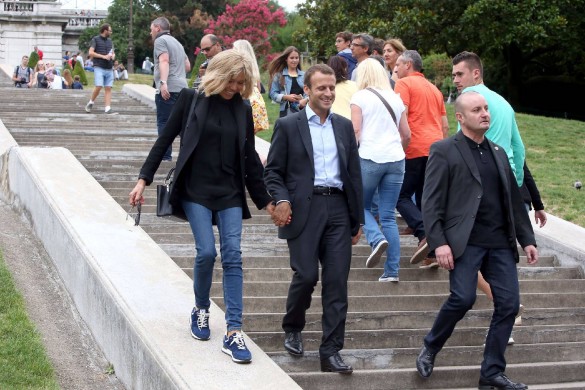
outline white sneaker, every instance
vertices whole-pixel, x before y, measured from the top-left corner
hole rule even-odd
[[[85,111],[88,113],[91,113],[93,106],[94,103],[90,102],[89,101],[85,107]]]
[[[515,318],[514,326],[521,325],[522,323],[522,317],[521,317],[523,313],[524,309],[524,305],[520,304],[520,306],[517,314]]]
[[[376,266],[379,262],[385,250],[387,249],[388,245],[388,241],[384,240],[382,240],[373,248],[372,252],[366,261],[366,267],[368,268],[372,268]]]
[[[379,278],[379,282],[399,282],[399,277],[387,276],[388,275],[383,275]]]
[[[511,335],[508,341],[507,345],[514,345],[515,343],[515,341],[513,337]]]

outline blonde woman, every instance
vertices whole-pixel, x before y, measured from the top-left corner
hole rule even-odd
[[[269,124],[268,116],[264,99],[261,93],[261,85],[260,74],[254,50],[251,44],[246,40],[238,40],[233,43],[233,49],[248,56],[251,60],[254,90],[249,99],[249,103],[252,107],[255,133],[265,130],[268,130]]]
[[[397,38],[393,38],[395,39],[390,39],[385,42],[383,50],[383,56],[386,67],[390,75],[391,79],[392,88],[394,88],[394,84],[398,79],[397,75],[394,73],[394,69],[397,60],[399,56],[407,50],[401,40]]]
[[[358,143],[362,175],[365,217],[364,234],[373,251],[365,264],[370,268],[377,264],[385,251],[387,256],[380,282],[399,282],[400,241],[395,216],[395,210],[405,171],[405,150],[410,140],[410,131],[404,111],[405,107],[401,99],[391,88],[387,72],[376,59],[366,59],[356,68],[358,92],[351,97],[351,119]],[[373,195],[377,190],[379,194],[378,213],[381,230],[371,211]]]
[[[219,53],[211,60],[200,85],[200,93],[187,87],[181,91],[169,119],[151,150],[140,172],[138,182],[128,196],[131,205],[144,202],[143,193],[145,186],[151,184],[166,151],[176,137],[181,135],[181,146],[177,160],[170,197],[174,208],[184,211],[192,230],[195,241],[194,283],[195,305],[191,313],[191,336],[199,340],[208,340],[210,336],[209,320],[210,294],[216,252],[213,223],[217,224],[221,245],[221,258],[223,270],[223,284],[227,330],[223,338],[222,351],[230,356],[235,363],[249,363],[253,357],[246,346],[242,332],[243,300],[242,296],[243,280],[241,250],[242,220],[252,217],[246,203],[246,188],[258,209],[267,208],[270,213],[274,207],[263,183],[263,167],[255,150],[251,108],[242,101],[252,93],[254,79],[250,57],[233,50],[228,50]],[[195,98],[195,104],[193,114],[190,109]]]

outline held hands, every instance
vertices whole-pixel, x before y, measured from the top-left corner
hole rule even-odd
[[[146,183],[143,179],[139,179],[133,190],[129,193],[129,202],[131,206],[135,206],[138,202],[142,204],[144,203],[144,198],[142,195],[144,191]]]
[[[271,214],[268,206],[267,209],[271,215],[273,221],[275,226],[282,227],[291,223],[292,217],[292,213],[291,206],[289,202],[284,201],[277,204],[276,206],[272,206],[273,208]]]
[[[302,95],[294,94],[290,94],[288,95],[284,95],[283,99],[293,103],[296,102],[302,102],[300,101],[304,98],[303,97]]]
[[[435,253],[437,261],[440,267],[451,271],[454,267],[454,262],[453,255],[451,249],[449,245],[443,245],[435,248]]]

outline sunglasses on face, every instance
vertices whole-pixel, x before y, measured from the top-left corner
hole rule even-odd
[[[202,52],[209,52],[212,48],[214,45],[204,48],[201,49]]]

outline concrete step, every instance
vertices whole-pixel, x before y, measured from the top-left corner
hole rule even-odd
[[[291,377],[305,390],[311,390],[315,389],[324,390],[355,389],[365,390],[384,389],[441,389],[476,388],[479,380],[479,361],[476,365],[472,365],[448,367],[437,367],[434,371],[432,377],[426,380],[421,378],[414,368],[404,369],[369,370],[357,370],[351,375],[342,375],[318,372],[304,373],[290,373]],[[550,362],[515,364],[507,364],[506,374],[515,381],[521,381],[529,385],[533,383],[545,384],[561,384],[567,382],[585,382],[585,360],[570,362]]]
[[[418,329],[392,329],[346,330],[344,349],[351,349],[421,348],[423,339],[431,328],[422,328]],[[522,327],[515,327],[513,335],[517,345],[524,344],[539,344],[544,345],[554,343],[585,343],[585,331],[582,324],[574,325],[553,325]],[[480,327],[466,327],[458,326],[446,344],[448,346],[483,348],[488,325]],[[246,334],[264,350],[271,352],[279,352],[283,350],[284,335],[282,331],[278,332],[259,332],[247,330]],[[319,330],[303,332],[303,343],[306,351],[318,351],[322,334]],[[547,348],[542,348],[541,353],[547,354]]]
[[[581,273],[578,268],[566,267],[518,267],[519,279],[524,280],[576,279],[581,277]],[[258,269],[244,268],[244,279],[246,282],[263,281],[273,282],[278,281],[290,282],[292,272],[290,268],[280,268]],[[404,268],[399,271],[400,283],[410,281],[433,281],[448,280],[449,275],[448,271],[440,269],[430,269],[424,270],[412,268]],[[377,281],[381,273],[381,269],[355,268],[350,270],[350,280],[355,281]],[[163,249],[172,256],[172,254],[168,252],[177,250],[178,245],[169,246],[161,245]],[[214,280],[221,280],[221,269],[214,269]],[[242,250],[245,256],[246,251],[251,251],[256,248],[249,249],[246,245],[242,245]],[[190,268],[184,270],[189,274]],[[182,248],[186,251],[190,248]]]
[[[444,294],[426,295],[394,295],[389,293],[376,296],[349,296],[349,310],[356,311],[386,311],[439,310],[448,296],[448,290]],[[577,293],[521,293],[521,301],[526,307],[535,308],[559,308],[580,307],[585,301],[585,292]],[[246,313],[275,313],[284,311],[287,296],[249,297],[245,296],[243,300]],[[487,309],[493,307],[493,303],[483,295],[479,295],[474,305],[474,309]],[[306,312],[310,313],[322,313],[321,296],[314,296],[311,306]],[[220,307],[224,307],[222,296],[211,296]]]
[[[430,329],[436,317],[438,308],[430,310],[404,311],[379,311],[375,312],[357,311],[360,309],[349,307],[346,328],[353,330],[386,329],[398,329],[419,328]],[[522,317],[522,326],[543,325],[577,325],[585,323],[585,307],[555,308],[537,308],[527,307]],[[244,322],[246,329],[255,329],[270,332],[282,332],[281,324],[285,309],[283,306],[277,313],[244,313]],[[462,327],[488,327],[493,311],[490,307],[485,309],[474,309],[468,312],[458,325]],[[305,331],[321,331],[321,312],[307,313]]]
[[[420,350],[420,346],[415,348],[397,348],[368,350],[364,349],[344,349],[342,353],[344,361],[356,370],[405,369],[409,369],[413,367]],[[518,344],[508,347],[506,357],[517,364],[538,363],[545,352],[551,361],[580,361],[583,357],[582,351],[585,346],[585,342]],[[437,363],[436,368],[454,366],[465,366],[472,362],[482,362],[484,350],[483,346],[465,348],[461,347],[445,347],[437,357]],[[290,373],[319,372],[319,355],[317,351],[305,352],[303,359],[292,356],[286,352],[270,352],[271,358],[282,368]],[[372,359],[372,353],[376,353],[376,359]]]
[[[444,293],[449,291],[449,284],[447,280],[441,281],[406,281],[398,283],[382,283],[377,281],[358,281],[352,280],[348,282],[348,294],[351,296],[378,296],[386,294],[399,295],[430,295],[438,293]],[[552,291],[560,293],[576,293],[585,291],[585,280],[579,279],[575,280],[571,279],[556,279],[552,280],[520,280],[520,291],[525,294],[530,293],[538,293],[542,291]],[[255,282],[246,281],[244,288],[244,295],[250,297],[275,296],[286,296],[291,282],[287,281],[278,282],[264,281]],[[211,293],[214,297],[222,294],[223,288],[221,280],[217,279],[213,282]],[[313,296],[319,296],[321,291],[321,282],[316,285]]]

